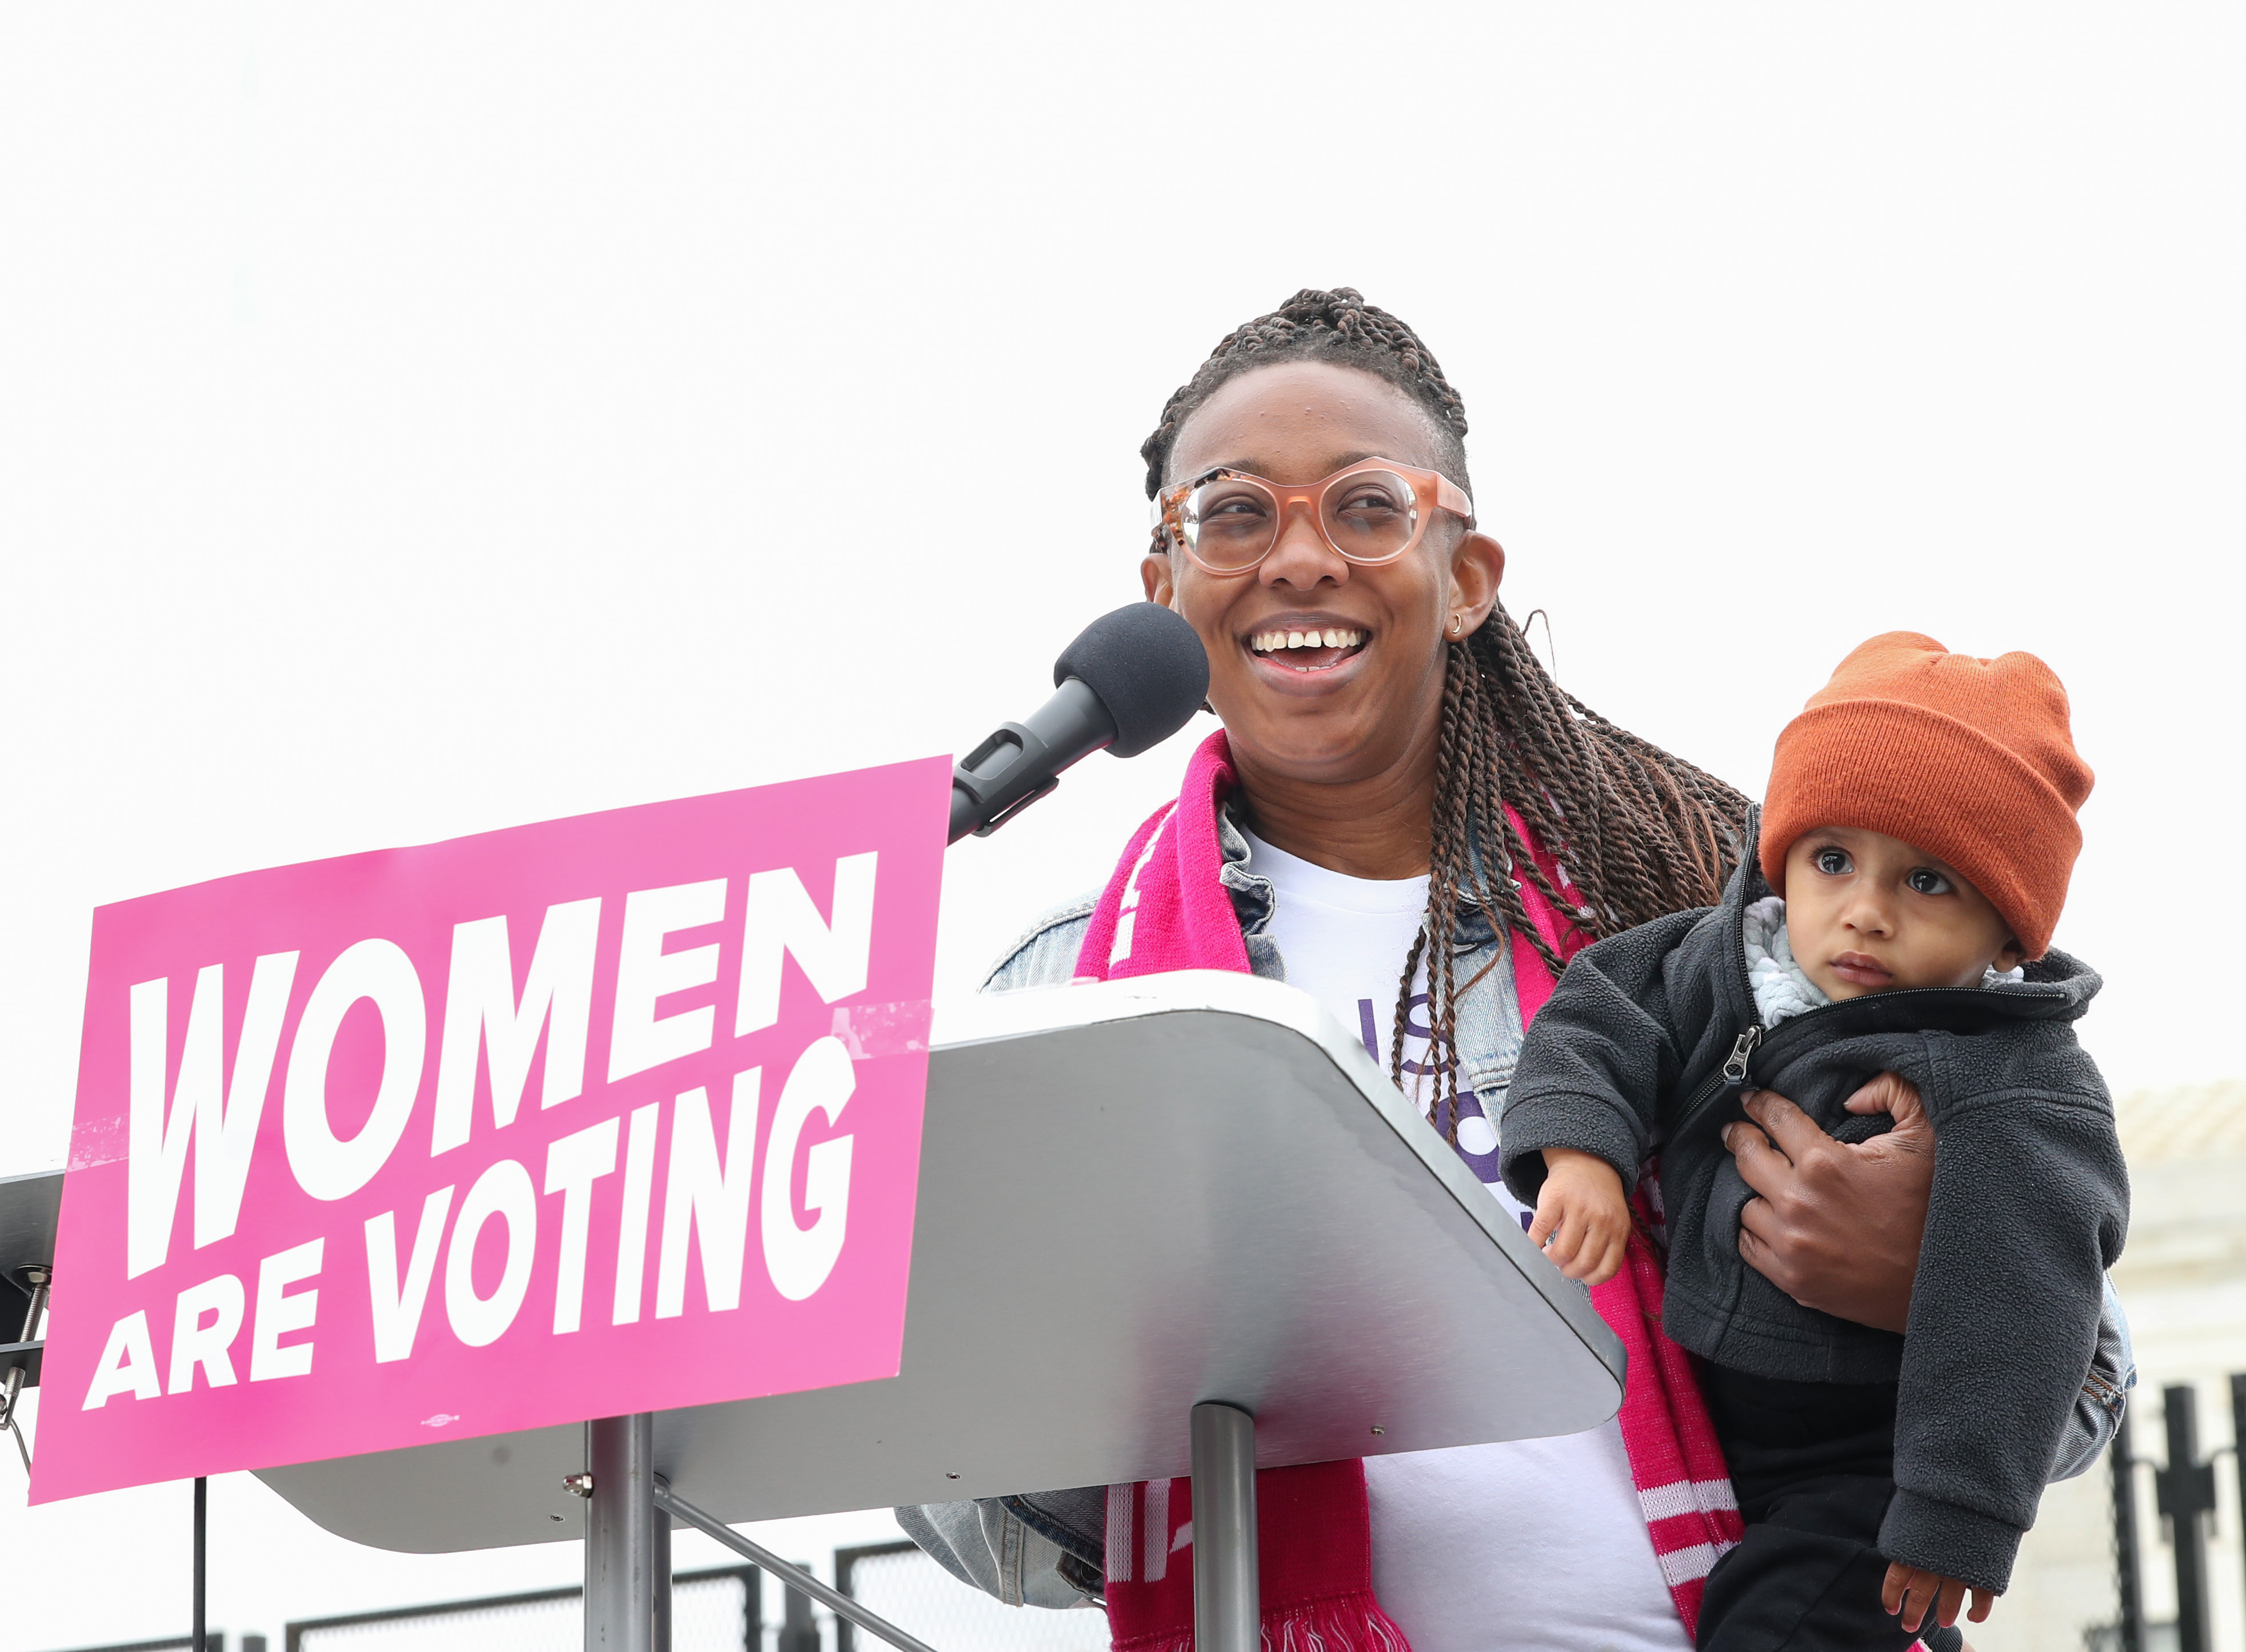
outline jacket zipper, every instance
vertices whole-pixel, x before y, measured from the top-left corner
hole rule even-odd
[[[1671,1134],[1672,1139],[1684,1132],[1725,1088],[1750,1084],[1752,1059],[1771,1049],[1789,1049],[1799,1041],[1795,1030],[1821,1016],[1868,1001],[1861,998],[1833,1002],[1800,1012],[1773,1032],[1756,1020],[1739,1035],[1721,1070],[1705,1079],[1692,1093]],[[1950,995],[1972,989],[1925,988],[1875,995],[1882,1004],[1916,996]]]
[[[1752,1058],[1766,1031],[1759,1022],[1754,1022],[1740,1032],[1721,1069],[1702,1082],[1688,1100],[1672,1134],[1680,1134],[1725,1088],[1746,1084]]]
[[[1687,1102],[1671,1134],[1672,1139],[1680,1135],[1726,1087],[1746,1084],[1750,1063],[1766,1031],[1759,1018],[1753,989],[1744,952],[1744,921],[1748,881],[1743,871],[1738,877],[1738,890],[1727,902],[1731,908],[1731,925],[1734,932],[1731,949],[1737,981],[1749,1018],[1747,1026],[1739,1034],[1721,1069],[1702,1082]],[[1760,829],[1759,810],[1752,819],[1749,843],[1751,846]]]
[[[1731,901],[1735,934],[1732,953],[1737,981],[1750,1017],[1748,1025],[1739,1034],[1721,1069],[1703,1081],[1689,1098],[1668,1136],[1672,1141],[1682,1135],[1726,1088],[1747,1086],[1751,1083],[1750,1064],[1769,1036],[1778,1046],[1791,1046],[1795,1029],[1825,1013],[1863,1000],[1844,1000],[1815,1007],[1790,1018],[1774,1036],[1760,1022],[1744,950],[1744,919],[1747,883],[1742,876],[1735,898]],[[1902,992],[1877,995],[1883,1000],[1933,993],[1952,993],[1967,989],[1906,989]],[[1751,846],[1759,835],[1759,812],[1754,812],[1748,840]]]

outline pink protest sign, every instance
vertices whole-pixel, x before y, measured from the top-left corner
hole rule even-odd
[[[611,1415],[894,1377],[902,1350],[927,1063],[926,1032],[950,765],[938,758],[248,874],[98,910],[40,1414],[33,1500]]]

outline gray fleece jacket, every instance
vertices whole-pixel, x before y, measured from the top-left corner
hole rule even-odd
[[[2093,1359],[2106,1268],[2120,1254],[2128,1192],[2109,1093],[2072,1028],[2101,983],[2093,970],[2054,950],[2013,983],[1875,994],[1807,1010],[1767,1029],[1759,1017],[1742,939],[1746,908],[1770,894],[1749,851],[1719,907],[1672,915],[1595,944],[1573,959],[1526,1040],[1500,1123],[1507,1186],[1532,1202],[1543,1179],[1542,1148],[1569,1147],[1598,1154],[1630,1184],[1657,1152],[1670,1247],[1664,1327],[1672,1340],[1719,1364],[1768,1377],[1827,1383],[1899,1382],[1895,1474],[1898,1489],[1880,1532],[1883,1553],[1995,1591],[2004,1588]],[[1891,1127],[1886,1115],[1849,1115],[1845,1099],[1881,1071],[1909,1079],[1923,1096],[1939,1147],[1906,1338],[1799,1306],[1739,1258],[1740,1213],[1752,1196],[1719,1138],[1749,1087],[1786,1095],[1836,1139],[1859,1141]]]

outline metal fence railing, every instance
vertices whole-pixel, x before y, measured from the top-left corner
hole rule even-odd
[[[289,1622],[283,1652],[582,1652],[582,1587],[568,1587],[511,1594],[439,1602]],[[672,1581],[672,1645],[676,1652],[762,1652],[761,1572],[752,1566],[738,1566],[678,1573]]]
[[[908,1541],[897,1541],[834,1551],[835,1586],[943,1652],[1106,1652],[1109,1641],[1105,1614],[1098,1610],[1054,1611],[1009,1608],[955,1579]],[[568,1587],[457,1600],[293,1621],[286,1626],[282,1652],[579,1652],[582,1643],[581,1587]],[[750,1565],[678,1573],[672,1581],[673,1652],[888,1652],[793,1589],[781,1589],[776,1621],[766,1621],[762,1573]],[[125,1647],[81,1649],[78,1652],[187,1652],[182,1638]],[[241,1652],[266,1652],[263,1636],[243,1636]],[[226,1652],[222,1636],[213,1636],[208,1652]]]
[[[1106,1617],[1100,1610],[1057,1611],[1010,1608],[962,1583],[907,1540],[834,1550],[834,1586],[943,1652],[1107,1652]],[[291,1621],[285,1626],[281,1652],[582,1652],[582,1588],[572,1586],[507,1594],[453,1600]],[[768,1602],[760,1568],[744,1564],[678,1573],[673,1579],[671,1643],[675,1652],[888,1652],[887,1649],[792,1589],[781,1588],[778,1602]],[[70,1652],[190,1652],[190,1639],[183,1636],[73,1649]],[[268,1652],[264,1635],[242,1635],[238,1652]],[[205,1652],[229,1652],[224,1633],[208,1635]],[[780,1608],[772,1621],[765,1616],[768,1603]]]
[[[2027,1628],[2037,1648],[2073,1646],[2099,1652],[2245,1652],[2246,1497],[2227,1494],[2236,1472],[2217,1477],[2217,1460],[2239,1454],[2229,1443],[2202,1451],[2194,1388],[2175,1384],[2159,1390],[2163,1457],[2137,1456],[2137,1434],[2125,1417],[2103,1475],[2066,1484],[2067,1520],[2075,1522],[2064,1568],[2078,1592],[2065,1615]],[[959,1581],[908,1540],[836,1549],[833,1575],[836,1587],[942,1652],[1104,1652],[1110,1643],[1105,1614],[1095,1608],[1061,1612],[1008,1607]],[[287,1624],[282,1652],[579,1652],[582,1642],[581,1588],[571,1587],[298,1621]],[[782,1589],[779,1621],[766,1621],[761,1571],[746,1564],[681,1573],[674,1578],[672,1642],[676,1652],[887,1652],[868,1637],[791,1589]],[[2102,1519],[2110,1533],[2110,1567],[2083,1567],[2082,1524]],[[73,1649],[70,1652],[190,1652],[184,1636]],[[2246,1372],[2229,1379],[2235,1441],[2246,1440]],[[1999,1646],[2018,1641],[1995,1622],[1978,1633]],[[267,1652],[263,1635],[242,1635],[238,1652]],[[2228,1534],[2215,1525],[2218,1504],[2238,1510]],[[225,1634],[212,1634],[205,1652],[228,1652]]]
[[[835,1587],[941,1652],[1106,1652],[1111,1643],[1106,1616],[1100,1609],[1053,1610],[1009,1607],[960,1581],[907,1540],[835,1551]],[[837,1620],[833,1652],[888,1652],[880,1643]]]
[[[2214,1518],[2230,1476],[2216,1477],[2217,1459],[2238,1455],[2233,1444],[2201,1452],[2194,1389],[2177,1384],[2160,1390],[2163,1458],[2139,1457],[2130,1418],[2125,1417],[2103,1476],[2067,1485],[2075,1521],[2084,1521],[2102,1498],[2112,1539],[2106,1593],[2083,1595],[2069,1614],[2033,1637],[2038,1645],[2079,1645],[2086,1652],[2225,1652],[2241,1638],[2238,1578],[2246,1551],[2223,1555],[2246,1530],[2246,1499],[2229,1541],[2220,1542]],[[1105,1614],[1095,1608],[1061,1612],[1008,1607],[961,1582],[907,1540],[836,1549],[832,1574],[836,1587],[942,1652],[1104,1652],[1110,1643]],[[290,1621],[282,1652],[580,1652],[582,1635],[580,1587],[570,1587]],[[672,1643],[676,1652],[887,1652],[865,1635],[791,1589],[782,1589],[779,1620],[766,1621],[762,1572],[746,1564],[678,1573],[673,1585]],[[190,1652],[185,1636],[73,1649],[71,1652]],[[2235,1440],[2246,1440],[2246,1372],[2230,1378]],[[242,1635],[238,1652],[267,1652],[263,1635]],[[214,1632],[205,1652],[227,1652],[227,1635]],[[2075,1547],[2067,1569],[2080,1581],[2082,1551]],[[1984,1634],[2001,1645],[2014,1640],[1993,1623]],[[2221,1615],[2210,1607],[2210,1594],[2230,1599]]]
[[[2179,1652],[2178,1627],[2174,1621],[2147,1624],[2141,1652]],[[2120,1631],[2115,1625],[2094,1627],[2086,1636],[2086,1652],[2123,1652]]]
[[[191,1635],[167,1638],[69,1649],[67,1652],[189,1652],[194,1643]],[[241,1652],[266,1652],[267,1640],[263,1635],[246,1634],[240,1639]],[[224,1631],[211,1631],[205,1635],[205,1652],[227,1652],[227,1638]]]
[[[834,1586],[943,1652],[1106,1652],[1109,1638],[1105,1614],[1099,1610],[1056,1611],[1007,1607],[956,1580],[908,1541],[840,1548],[833,1554]],[[282,1652],[581,1652],[582,1589],[569,1587],[512,1594],[452,1601],[289,1622]],[[777,1620],[766,1621],[762,1573],[752,1565],[678,1573],[673,1583],[672,1645],[675,1652],[888,1652],[792,1588],[780,1588]],[[88,1649],[85,1652],[152,1652],[187,1646],[185,1639],[132,1649]]]
[[[2188,1383],[2161,1388],[2160,1423],[2166,1449],[2159,1458],[2138,1455],[2129,1417],[2125,1415],[2108,1456],[2116,1605],[2114,1621],[2093,1627],[2085,1635],[2086,1652],[2219,1652],[2246,1639],[2239,1612],[2241,1571],[2246,1554],[2232,1547],[2246,1530],[2246,1499],[2227,1542],[2218,1530],[2218,1513],[2223,1503],[2216,1467],[2222,1458],[2239,1458],[2237,1443],[2201,1451],[2196,1390]],[[2234,1442],[2246,1442],[2246,1372],[2228,1378]],[[2166,1608],[2161,1620],[2151,1617],[2154,1599]]]

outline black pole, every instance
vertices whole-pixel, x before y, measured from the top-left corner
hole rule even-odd
[[[2178,1384],[2163,1390],[2168,1463],[2155,1474],[2160,1513],[2170,1519],[2178,1602],[2178,1652],[2213,1652],[2209,1634],[2205,1553],[2205,1518],[2215,1506],[2213,1465],[2198,1461],[2194,1389]]]
[[[792,1587],[785,1590],[783,1621],[776,1642],[777,1652],[819,1652],[820,1637],[812,1608],[813,1603],[808,1596]]]
[[[671,1556],[671,1516],[659,1509],[655,1512],[653,1522],[652,1562],[654,1571],[652,1645],[655,1652],[672,1652],[673,1565]]]
[[[208,1644],[206,1624],[206,1553],[208,1484],[206,1477],[197,1477],[194,1483],[193,1571],[193,1608],[192,1646],[195,1652],[208,1652]]]
[[[2119,1652],[2147,1652],[2141,1576],[2141,1541],[2134,1492],[2135,1481],[2129,1417],[2126,1409],[2120,1417],[2109,1451],[2113,1489],[2115,1557],[2117,1579]]]
[[[2234,1421],[2234,1465],[2239,1473],[2242,1536],[2246,1536],[2246,1373],[2234,1373],[2230,1378],[2231,1400]]]

